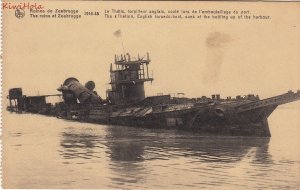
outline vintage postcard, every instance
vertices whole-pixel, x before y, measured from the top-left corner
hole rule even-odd
[[[2,139],[2,187],[12,189],[203,189],[300,189],[300,2],[294,2],[149,1],[13,1],[3,0],[2,5]]]

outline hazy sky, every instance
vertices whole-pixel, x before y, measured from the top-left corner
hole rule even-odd
[[[57,93],[56,88],[68,77],[76,77],[83,83],[89,80],[95,81],[98,93],[104,98],[109,78],[110,63],[114,61],[114,54],[122,53],[121,39],[112,34],[117,30],[121,29],[125,50],[133,56],[144,55],[149,51],[151,60],[150,68],[154,73],[154,80],[152,85],[146,84],[146,94],[151,96],[161,92],[165,94],[169,93],[184,92],[188,97],[193,97],[218,93],[224,96],[253,93],[265,97],[280,94],[290,90],[300,89],[300,3],[277,3],[205,2],[61,2],[43,2],[46,8],[50,8],[90,10],[99,10],[103,12],[104,8],[126,8],[135,9],[139,8],[158,9],[227,9],[248,10],[257,15],[270,15],[272,20],[235,20],[231,21],[213,20],[151,20],[105,19],[101,16],[97,17],[84,17],[78,20],[66,19],[30,19],[28,15],[21,19],[17,19],[12,12],[4,11],[4,74],[4,94],[10,87],[22,87],[25,94],[32,95]]]

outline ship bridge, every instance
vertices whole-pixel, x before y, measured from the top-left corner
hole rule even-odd
[[[146,58],[141,58],[138,54],[138,58],[134,60],[131,57],[129,53],[123,55],[115,55],[115,60],[114,64],[111,64],[110,71],[110,80],[109,84],[111,85],[111,89],[107,90],[107,96],[111,103],[115,104],[119,104],[136,103],[145,99],[144,82],[153,81],[153,77],[150,77],[149,72],[148,66],[151,61],[148,52]]]

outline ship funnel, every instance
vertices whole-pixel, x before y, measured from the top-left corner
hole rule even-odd
[[[67,79],[66,79],[61,87],[60,86],[57,90],[62,92],[63,93],[63,97],[66,103],[76,103],[78,98],[78,102],[86,104],[87,103],[101,103],[102,101],[101,97],[99,97],[96,93],[92,91],[95,87],[95,83],[92,81],[87,82],[84,87],[81,83],[79,83],[78,79],[71,77]]]

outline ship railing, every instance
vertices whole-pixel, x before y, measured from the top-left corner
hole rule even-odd
[[[130,83],[134,83],[141,82],[152,81],[155,79],[151,78],[144,78],[140,79],[126,79],[112,82],[112,81],[108,84],[115,84]]]
[[[239,113],[240,112],[246,111],[263,107],[275,105],[279,105],[295,101],[300,99],[300,91],[297,91],[297,93],[295,93],[291,91],[288,91],[290,92],[281,95],[265,99],[253,102],[238,106]]]

